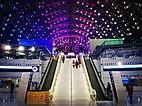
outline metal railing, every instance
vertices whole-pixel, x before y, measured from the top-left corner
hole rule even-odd
[[[47,64],[47,69],[46,67],[45,73],[41,80],[41,83],[39,87],[39,90],[43,89],[42,88],[47,75],[50,67],[52,63],[53,59],[50,59],[49,64]]]
[[[86,78],[89,90],[90,96],[90,98],[94,101],[96,101],[97,93],[96,95],[96,90],[92,88],[91,84],[88,73],[87,72],[86,66],[84,60],[84,58],[82,58],[82,66],[85,73]]]
[[[54,76],[51,87],[49,90],[49,101],[51,101],[53,97],[54,88],[57,80],[58,72],[60,70],[61,62],[61,57],[59,57],[58,60],[57,66],[56,67]],[[57,58],[56,56],[55,59]]]
[[[93,60],[92,62],[91,58],[89,58],[92,65],[93,70],[95,70],[97,71],[94,71],[98,80],[99,83],[101,88],[102,88],[102,91],[105,96],[106,92],[105,94],[105,88],[102,81],[101,81],[98,73],[96,67],[94,65]]]

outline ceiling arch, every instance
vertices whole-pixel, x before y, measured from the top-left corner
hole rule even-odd
[[[77,35],[81,37],[89,38],[93,39],[110,38],[122,38],[128,42],[138,42],[142,41],[141,33],[142,33],[141,26],[142,28],[142,3],[138,0],[133,1],[131,0],[93,0],[10,0],[6,1],[4,0],[0,2],[0,41],[3,43],[12,43],[21,39],[53,39],[58,37],[63,36],[69,35],[73,37]]]

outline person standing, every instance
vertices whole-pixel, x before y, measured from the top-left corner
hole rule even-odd
[[[81,66],[81,60],[78,61],[79,67],[80,69]]]
[[[10,93],[13,93],[15,86],[14,82],[12,82],[10,88]]]
[[[109,82],[108,81],[107,88],[108,91],[111,90],[111,86]]]
[[[75,61],[73,59],[72,65],[73,63],[73,69],[75,66]]]
[[[109,82],[108,81],[107,87],[106,91],[107,89],[107,96],[109,99],[110,101],[112,99],[111,94],[111,86]]]
[[[130,84],[127,89],[129,98],[130,98],[130,103],[132,103],[133,90],[133,86]]]
[[[77,59],[75,63],[76,69],[78,69],[78,63]]]
[[[62,61],[64,64],[65,58],[65,56],[62,57]]]
[[[38,82],[35,82],[35,90],[38,90]]]

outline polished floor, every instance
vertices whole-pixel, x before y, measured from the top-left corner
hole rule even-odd
[[[142,92],[134,92],[133,98],[133,102],[131,105],[127,100],[126,103],[121,103],[113,101],[96,101],[96,102],[89,100],[91,101],[86,103],[86,101],[82,99],[78,100],[80,99],[72,101],[71,101],[63,99],[59,100],[55,103],[53,103],[53,101],[48,104],[42,105],[37,105],[40,106],[142,106]],[[36,105],[29,105],[24,103],[18,102],[16,102],[16,93],[12,94],[12,95],[9,93],[0,93],[0,106],[38,106]]]
[[[48,104],[39,106],[142,106],[142,90],[141,88],[137,89],[134,88],[133,103],[131,104],[129,103],[129,99],[126,94],[127,101],[125,101],[122,103],[121,103],[114,101],[97,101],[95,102],[90,99],[89,94],[87,83],[85,76],[85,74],[82,67],[77,69],[72,67],[72,59],[68,59],[64,62],[66,63],[61,63],[61,65],[60,69],[58,73],[57,80],[54,90],[54,96],[52,101]],[[9,94],[11,93],[0,93],[0,106],[33,106],[24,103],[18,102],[16,102],[16,99],[17,93]],[[34,106],[36,106],[35,104]]]

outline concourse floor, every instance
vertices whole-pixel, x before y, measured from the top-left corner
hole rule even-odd
[[[54,90],[53,97],[52,101],[48,104],[44,105],[38,105],[41,106],[142,106],[142,89],[136,90],[134,90],[133,100],[133,104],[130,104],[128,99],[126,94],[126,98],[128,100],[121,103],[113,101],[97,101],[95,102],[90,99],[89,92],[86,79],[85,76],[85,74],[82,67],[81,67],[77,69],[72,67],[72,63],[73,59],[67,59],[66,58],[65,63],[61,63],[60,69],[58,72],[57,81]],[[16,97],[17,93],[9,94],[11,93],[0,93],[0,106],[32,106],[34,105],[29,105],[24,103],[16,102]],[[35,104],[34,106],[36,106]]]

